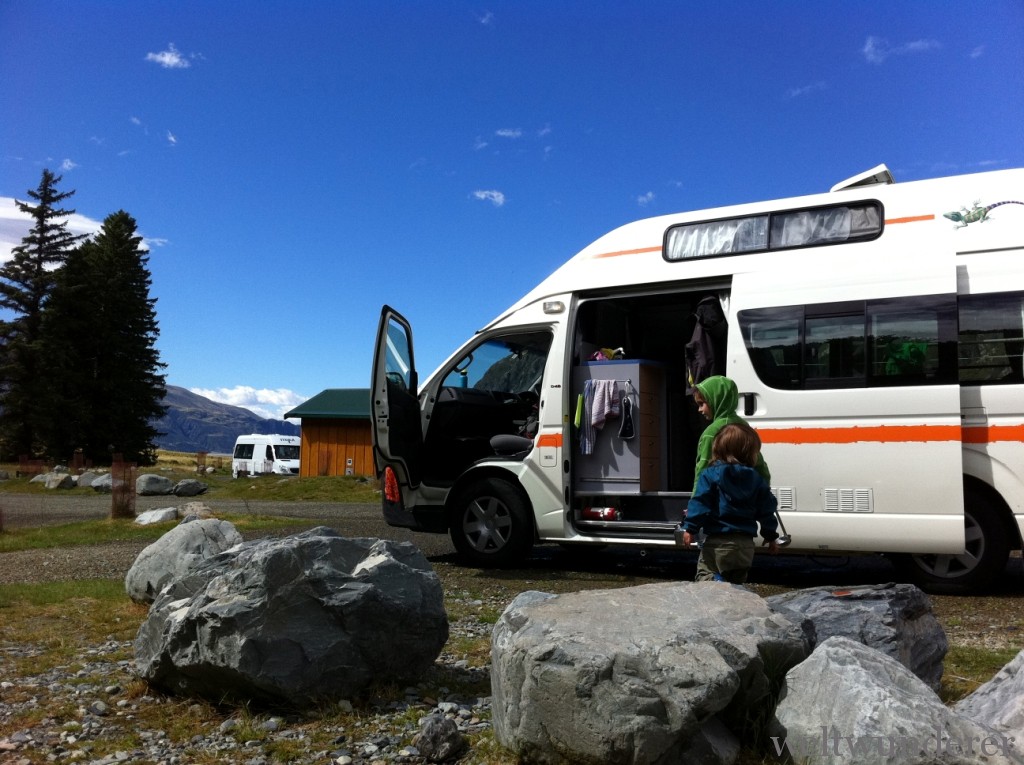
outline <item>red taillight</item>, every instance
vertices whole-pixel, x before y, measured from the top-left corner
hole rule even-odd
[[[394,503],[401,503],[401,496],[397,476],[392,468],[389,466],[384,469],[384,496],[387,501]]]

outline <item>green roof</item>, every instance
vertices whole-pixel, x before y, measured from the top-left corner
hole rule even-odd
[[[364,419],[371,419],[370,389],[326,389],[284,415],[285,418]]]

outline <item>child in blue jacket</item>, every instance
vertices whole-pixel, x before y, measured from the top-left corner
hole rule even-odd
[[[711,463],[700,473],[695,491],[689,501],[683,525],[685,546],[691,545],[700,529],[707,535],[702,546],[696,574],[696,581],[721,580],[739,584],[746,581],[754,556],[754,537],[759,531],[771,553],[777,552],[777,502],[768,484],[755,468],[759,463],[761,443],[757,434],[747,423],[733,422],[722,427],[713,440]]]

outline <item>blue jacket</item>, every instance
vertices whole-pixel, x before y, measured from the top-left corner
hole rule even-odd
[[[741,533],[755,538],[760,524],[761,536],[765,541],[772,541],[778,537],[776,516],[777,500],[771,493],[769,486],[755,469],[743,465],[715,462],[703,470],[699,477],[696,490],[689,501],[683,528],[693,534],[702,529],[707,534]]]

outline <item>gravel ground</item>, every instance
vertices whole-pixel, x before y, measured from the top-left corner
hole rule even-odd
[[[131,662],[113,657],[130,654],[131,645],[110,641],[81,650],[81,669],[70,675],[63,667],[31,677],[12,677],[4,667],[10,659],[32,655],[33,646],[0,644],[0,732],[12,715],[31,709],[77,708],[75,724],[44,716],[33,728],[0,734],[0,765],[69,762],[105,765],[122,762],[183,765],[201,754],[210,761],[263,765],[272,761],[268,747],[275,741],[302,742],[306,733],[301,719],[267,717],[256,720],[263,727],[261,740],[238,740],[236,718],[229,718],[188,742],[172,742],[166,731],[142,731],[140,748],[101,758],[90,756],[98,741],[124,733],[145,705],[181,702],[154,695],[138,696],[124,693],[135,681]],[[466,589],[485,593],[474,605],[499,611],[522,589],[557,591],[622,586],[670,578],[691,579],[694,563],[667,552],[608,551],[580,557],[553,546],[538,547],[527,569],[508,576],[482,576],[480,571],[454,566],[450,541],[442,535],[417,535],[383,526],[377,505],[259,504],[259,513],[318,520],[349,536],[371,536],[415,541],[440,572],[448,594]],[[461,698],[436,692],[435,687],[406,688],[402,699],[382,703],[354,729],[336,731],[333,748],[312,747],[294,763],[377,764],[427,762],[423,752],[411,746],[410,718],[445,717],[464,735],[488,728],[490,698]],[[1019,650],[1024,648],[1024,569],[1018,556],[1011,563],[997,593],[981,597],[932,597],[934,610],[952,645]],[[97,578],[123,578],[146,543],[120,542],[69,549],[21,551],[0,554],[0,584]],[[813,559],[796,556],[765,557],[752,573],[751,588],[764,596],[797,586],[847,585],[889,581],[894,572],[883,558]],[[1,495],[4,528],[107,517],[110,499],[64,502],[45,497]],[[488,678],[488,666],[473,666],[442,653],[435,671],[464,683]],[[452,637],[477,637],[490,633],[490,625],[475,619],[460,619],[451,625]],[[174,504],[166,498],[139,498],[137,511]],[[249,504],[217,502],[214,512],[245,512]],[[81,681],[94,675],[105,677],[102,687]],[[470,752],[462,762],[482,761]]]
[[[166,731],[137,729],[147,706],[176,704],[183,714],[203,714],[203,706],[156,694],[138,695],[133,662],[119,657],[132,654],[132,643],[108,640],[99,645],[85,647],[65,665],[31,676],[14,677],[9,662],[34,656],[41,650],[33,645],[0,644],[0,732],[8,730],[10,720],[16,716],[40,716],[39,724],[0,735],[0,765],[34,765],[45,762],[68,762],[107,765],[118,763],[158,763],[162,765],[183,765],[197,760],[262,765],[278,761],[271,753],[283,743],[302,752],[289,758],[289,762],[332,765],[405,763],[412,765],[428,762],[433,738],[416,745],[417,722],[447,720],[449,740],[465,741],[467,736],[489,729],[490,696],[465,697],[449,692],[447,687],[489,687],[489,666],[476,666],[443,651],[429,676],[419,685],[403,689],[399,699],[380,700],[363,709],[355,726],[318,727],[318,744],[309,740],[310,720],[301,716],[259,715],[248,721],[244,714],[218,717],[217,723],[187,741],[174,741]],[[73,548],[0,552],[0,584],[103,578],[122,579],[148,542],[119,542]],[[2,501],[5,529],[107,517],[110,501],[83,503],[76,508],[49,499],[44,508],[35,497],[5,497]],[[380,520],[377,506],[290,503],[282,507],[252,506],[261,513],[291,516],[338,527],[353,536],[384,536],[370,533]],[[491,625],[472,617],[451,622],[450,637],[476,639],[490,634]],[[138,747],[94,758],[93,754],[104,740],[119,739],[134,731],[141,742]],[[491,598],[469,602],[470,609],[503,609],[506,602]],[[173,504],[164,499],[140,501],[137,511]],[[243,512],[246,503],[217,503],[219,512]],[[72,720],[46,716],[46,710],[77,710]],[[333,746],[323,748],[325,732]],[[446,537],[433,540],[445,549]],[[102,685],[86,680],[102,676]]]

